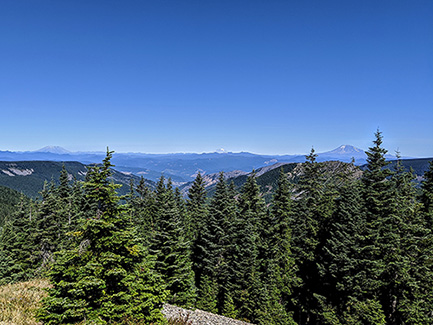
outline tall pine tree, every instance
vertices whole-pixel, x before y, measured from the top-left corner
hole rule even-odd
[[[71,323],[87,321],[104,324],[109,322],[140,321],[153,322],[162,321],[163,317],[160,311],[166,295],[161,279],[152,270],[152,261],[147,257],[147,253],[139,243],[129,217],[127,209],[119,204],[119,198],[116,193],[117,186],[111,183],[108,178],[111,174],[111,162],[112,152],[107,151],[107,155],[101,166],[90,167],[84,187],[89,206],[93,208],[93,215],[88,217],[81,225],[79,231],[75,233],[81,243],[77,246],[70,250],[63,250],[56,256],[56,260],[49,273],[50,279],[53,286],[49,291],[49,295],[43,302],[43,306],[39,311],[38,316],[41,321],[48,324]]]
[[[185,237],[185,230],[181,222],[182,220],[176,202],[171,180],[170,179],[165,187],[163,175],[157,185],[156,199],[157,207],[154,236],[151,240],[151,251],[156,257],[156,269],[162,276],[167,285],[167,288],[170,292],[169,302],[181,306],[189,307],[194,306],[196,299],[196,289],[194,281],[194,274],[192,268],[190,254],[190,246]]]

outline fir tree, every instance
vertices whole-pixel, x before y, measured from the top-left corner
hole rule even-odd
[[[234,219],[235,209],[234,203],[229,195],[227,187],[223,173],[220,174],[216,187],[215,195],[212,198],[206,218],[202,223],[202,229],[199,233],[194,246],[194,260],[196,279],[198,285],[199,291],[198,307],[208,311],[216,311],[222,314],[226,304],[226,299],[228,291],[228,284],[230,275],[229,266],[229,234],[232,220]]]
[[[40,202],[38,212],[35,218],[36,224],[36,230],[34,234],[34,243],[38,250],[40,265],[39,272],[43,272],[53,260],[53,254],[60,249],[62,242],[64,239],[64,227],[67,223],[63,219],[61,213],[62,212],[60,207],[65,206],[67,209],[67,203],[62,201],[56,194],[55,184],[52,181],[50,184],[45,186],[45,188],[42,192],[42,202]]]
[[[76,235],[80,241],[80,245],[70,250],[61,251],[57,256],[49,274],[53,288],[49,290],[49,296],[43,301],[43,305],[38,314],[39,319],[48,324],[87,322],[105,323],[114,321],[121,322],[127,319],[150,322],[161,321],[163,317],[160,311],[166,296],[161,280],[152,270],[152,262],[146,255],[145,251],[138,243],[126,209],[119,205],[119,198],[116,194],[117,186],[109,182],[108,178],[111,174],[111,162],[112,152],[107,151],[107,156],[104,160],[102,166],[89,167],[87,182],[83,183],[89,206],[93,208],[93,216],[84,221]]]
[[[207,194],[204,185],[205,185],[204,180],[199,171],[191,187],[188,192],[188,199],[186,204],[188,216],[186,223],[188,236],[189,239],[194,241],[197,237],[199,232],[202,230],[207,216],[206,201]]]
[[[278,312],[277,317],[281,319],[286,318],[285,323],[294,322],[288,313],[290,297],[292,293],[292,288],[298,284],[299,280],[296,274],[296,267],[294,257],[291,249],[292,243],[291,230],[289,225],[292,214],[292,207],[291,192],[288,180],[283,168],[281,168],[278,182],[278,186],[272,201],[272,222],[268,239],[268,264],[266,270],[268,283],[273,294],[274,303],[281,308],[273,308]]]
[[[255,321],[258,316],[266,314],[268,305],[261,302],[268,301],[269,296],[267,290],[260,290],[264,288],[260,272],[263,255],[263,243],[259,228],[261,221],[266,215],[265,205],[260,193],[260,191],[255,179],[254,171],[248,178],[242,189],[239,201],[239,213],[236,220],[234,220],[232,228],[231,241],[233,245],[233,249],[232,270],[233,274],[231,283],[233,292],[232,295],[236,308],[239,312],[239,317],[244,318],[251,321]]]
[[[381,148],[382,140],[381,132],[377,132],[373,146],[368,153],[368,168],[363,177],[364,189],[364,196],[366,204],[367,218],[364,251],[365,260],[364,269],[367,276],[364,289],[374,299],[378,299],[388,324],[422,324],[431,322],[431,313],[432,308],[429,290],[427,287],[431,287],[431,269],[430,265],[431,255],[431,235],[430,230],[425,228],[423,218],[419,216],[419,206],[415,199],[415,191],[412,181],[414,177],[411,172],[405,172],[399,160],[395,172],[384,168],[387,164],[384,157],[386,150]]]
[[[154,220],[156,212],[156,206],[155,197],[153,193],[146,185],[143,177],[141,177],[139,183],[134,190],[134,187],[130,196],[129,203],[131,207],[131,216],[133,222],[137,228],[138,234],[144,245],[147,246],[149,245],[153,230],[154,224]]]
[[[8,283],[27,280],[35,276],[35,268],[37,264],[37,252],[33,245],[32,237],[35,232],[35,227],[34,214],[35,208],[32,202],[26,202],[21,198],[18,210],[5,224],[0,233],[0,263],[0,284]]]
[[[156,261],[155,268],[162,276],[167,285],[167,288],[170,292],[169,302],[182,306],[189,307],[194,306],[196,298],[196,290],[194,282],[194,275],[191,264],[189,243],[186,241],[180,217],[170,179],[165,187],[164,183],[164,178],[162,175],[157,186],[156,200],[157,204],[157,211],[154,237],[151,240],[151,251],[156,257]]]
[[[366,223],[363,246],[364,246],[364,263],[363,267],[366,275],[363,289],[368,292],[367,297],[373,299],[377,299],[386,316],[387,309],[392,308],[389,301],[385,297],[386,293],[385,286],[387,281],[385,273],[387,267],[385,263],[385,256],[390,248],[394,254],[394,248],[400,250],[400,246],[397,241],[400,235],[392,231],[392,225],[395,219],[397,209],[393,196],[393,185],[390,179],[393,172],[385,167],[390,163],[385,160],[386,149],[382,148],[382,135],[379,130],[375,134],[374,146],[370,147],[367,153],[367,169],[363,174],[362,180],[363,184],[363,193],[366,209]]]
[[[297,189],[295,193],[296,199],[293,209],[292,217],[290,220],[290,228],[292,229],[293,243],[292,249],[297,263],[298,273],[300,281],[300,286],[294,288],[292,301],[295,303],[295,320],[301,323],[308,324],[318,322],[322,312],[323,298],[322,284],[320,279],[318,266],[321,262],[321,249],[327,237],[327,231],[326,227],[334,210],[334,200],[335,194],[332,188],[325,187],[325,180],[321,168],[323,166],[316,161],[317,156],[313,148],[302,166],[303,173],[300,177]]]
[[[332,323],[331,319],[336,319],[343,324],[385,324],[385,318],[381,305],[371,295],[365,296],[365,277],[363,249],[363,237],[366,225],[364,206],[362,198],[362,188],[359,181],[348,181],[339,189],[339,196],[336,200],[336,208],[328,228],[329,234],[323,247],[323,258],[319,267],[319,272],[324,292],[326,293],[321,301],[323,312],[321,316],[323,323]]]
[[[384,258],[385,269],[383,274],[385,287],[384,302],[384,306],[389,323],[423,324],[432,322],[433,318],[432,312],[433,308],[431,294],[431,289],[433,285],[433,271],[430,264],[433,256],[433,245],[431,229],[427,228],[420,210],[421,206],[416,200],[416,189],[413,181],[415,177],[412,171],[405,171],[401,163],[399,152],[397,154],[397,162],[395,172],[391,180],[394,187],[394,199],[396,211],[392,216],[392,221],[387,236],[390,244]]]
[[[422,192],[420,200],[422,204],[422,209],[424,213],[426,221],[430,229],[433,229],[433,161],[430,161],[429,165],[429,169],[425,171],[424,175],[424,179],[421,184]]]

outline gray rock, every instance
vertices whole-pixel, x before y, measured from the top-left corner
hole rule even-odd
[[[197,309],[195,310],[190,310],[182,308],[172,305],[168,304],[164,304],[162,312],[167,319],[178,319],[187,320],[186,324],[191,325],[251,325],[253,324],[241,321],[232,319],[224,316],[214,314]]]

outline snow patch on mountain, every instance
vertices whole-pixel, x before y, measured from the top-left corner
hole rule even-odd
[[[2,170],[2,172],[9,176],[13,176],[12,177],[16,175],[7,170]]]
[[[31,175],[34,171],[33,169],[20,169],[13,167],[8,168],[8,170],[4,170],[4,169],[1,171],[9,176],[27,176]]]

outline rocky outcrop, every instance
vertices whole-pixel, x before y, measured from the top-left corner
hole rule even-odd
[[[247,324],[253,325],[249,323],[237,320],[207,312],[198,309],[194,310],[190,310],[182,308],[172,305],[168,304],[164,304],[162,312],[167,319],[180,319],[185,321],[185,324],[192,325],[249,325]]]

